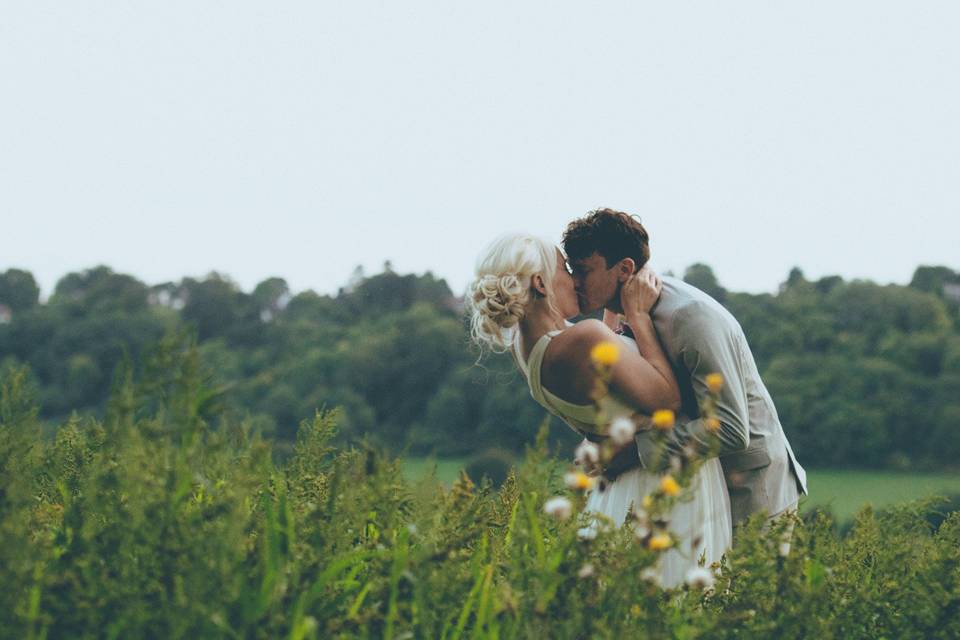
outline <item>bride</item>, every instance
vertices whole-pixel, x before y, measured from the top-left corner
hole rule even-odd
[[[658,409],[680,410],[680,392],[669,362],[658,341],[649,312],[660,293],[660,281],[650,270],[641,270],[624,285],[621,296],[627,323],[636,338],[619,335],[599,320],[584,320],[573,325],[565,320],[580,313],[574,283],[561,250],[534,235],[506,235],[494,241],[478,258],[475,278],[467,297],[473,340],[482,347],[501,352],[510,350],[536,401],[586,438],[596,441],[606,437],[605,429],[612,419],[639,414],[648,416]],[[706,460],[691,484],[692,500],[677,503],[669,515],[670,527],[680,543],[662,555],[659,578],[666,588],[678,585],[703,556],[707,564],[718,561],[731,544],[731,518],[727,490],[719,460],[715,457]],[[619,525],[625,521],[632,506],[639,506],[644,497],[657,489],[661,479],[657,473],[637,467],[624,472],[591,492],[585,509],[606,516]],[[590,357],[591,349],[603,342],[617,342],[620,354],[610,371],[609,393],[600,416],[591,398],[596,374]],[[637,437],[649,436],[649,431],[641,431]]]

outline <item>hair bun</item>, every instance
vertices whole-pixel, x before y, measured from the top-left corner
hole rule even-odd
[[[556,249],[544,240],[527,234],[508,234],[494,240],[478,257],[475,279],[468,289],[465,299],[473,341],[482,348],[488,346],[493,352],[501,352],[509,349],[514,342],[531,297],[530,289],[532,276],[542,274],[549,292],[550,278],[556,268]]]
[[[516,274],[504,274],[499,276],[492,274],[486,274],[477,280],[474,289],[473,300],[475,309],[487,319],[502,329],[506,329],[516,326],[523,317],[525,305],[528,297],[526,288]]]

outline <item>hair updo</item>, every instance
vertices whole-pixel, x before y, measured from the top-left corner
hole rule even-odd
[[[523,318],[531,296],[531,280],[534,275],[541,275],[549,296],[552,291],[552,281],[556,266],[556,250],[551,244],[535,236],[523,234],[513,234],[499,237],[483,251],[477,259],[476,276],[467,293],[466,304],[469,315],[472,340],[482,347],[486,345],[495,352],[507,351],[513,342],[518,325]]]

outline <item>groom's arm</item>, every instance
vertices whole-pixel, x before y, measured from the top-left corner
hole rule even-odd
[[[720,423],[719,431],[711,432],[707,427],[704,419],[698,416],[688,422],[676,425],[668,434],[668,450],[678,452],[686,445],[691,444],[700,452],[709,451],[717,438],[720,445],[719,455],[741,451],[749,445],[749,419],[747,399],[743,383],[737,331],[730,324],[730,320],[708,305],[696,303],[679,309],[672,320],[673,335],[678,347],[678,356],[690,374],[692,387],[700,408],[710,393],[706,380],[709,374],[718,373],[723,376],[724,383],[717,397],[716,416]],[[636,436],[638,456],[645,467],[655,467],[659,450],[658,439],[650,431],[642,431]]]

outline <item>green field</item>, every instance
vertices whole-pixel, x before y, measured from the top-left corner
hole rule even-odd
[[[808,474],[809,497],[804,504],[806,508],[819,505],[828,506],[839,520],[845,520],[851,517],[866,503],[879,507],[933,495],[960,495],[960,473],[919,473],[875,471],[811,470]]]
[[[810,495],[803,503],[804,510],[819,506],[828,507],[839,521],[849,520],[866,503],[879,507],[933,495],[960,495],[960,473],[919,473],[849,470],[808,470],[808,483]],[[404,461],[404,471],[408,478],[417,479],[429,473],[435,468],[437,478],[448,483],[455,479],[467,461],[463,459],[437,459],[412,458]]]

